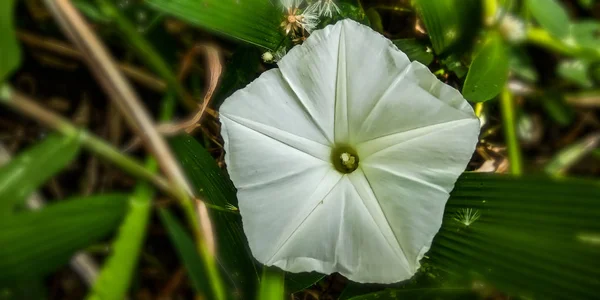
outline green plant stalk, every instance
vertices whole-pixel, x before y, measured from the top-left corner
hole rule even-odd
[[[285,273],[281,270],[275,267],[271,267],[263,266],[263,271],[262,273],[259,291],[257,299],[260,300],[281,300],[285,299],[285,281],[284,279]]]
[[[148,182],[142,181],[137,184],[135,190],[129,199],[129,209],[127,214],[120,226],[118,235],[116,239],[112,244],[113,252],[103,265],[101,272],[95,282],[92,290],[87,297],[88,300],[105,299],[120,299],[125,298],[128,289],[130,285],[134,269],[137,263],[144,237],[145,237],[147,224],[152,210],[152,200],[154,196],[155,190]],[[174,98],[170,93],[163,99],[160,119],[164,121],[170,120],[173,114]],[[158,166],[156,160],[151,157],[147,157],[146,168],[155,174],[158,170]]]
[[[152,45],[140,34],[132,23],[124,16],[120,12],[110,1],[104,0],[95,0],[104,15],[114,22],[123,37],[123,40],[127,42],[139,57],[147,63],[149,67],[165,80],[170,87],[177,93],[179,99],[186,108],[193,110],[197,109],[198,105],[189,95],[173,73],[168,65],[154,49]]]
[[[491,24],[496,21],[496,16],[498,5],[497,0],[485,0],[483,1],[484,13],[484,19],[485,23]]]
[[[580,47],[576,45],[570,45],[564,42],[553,37],[550,33],[543,29],[539,28],[530,28],[527,32],[527,40],[528,42],[548,49],[569,56],[588,56],[593,55],[595,59],[600,59],[600,50],[592,51],[586,51]]]
[[[224,287],[216,261],[215,255],[211,253],[205,239],[201,235],[201,231],[199,230],[198,217],[194,209],[193,203],[186,193],[183,193],[180,203],[185,212],[189,225],[192,226],[193,231],[196,236],[196,247],[202,258],[208,273],[208,277],[214,294],[217,299],[226,299]],[[162,103],[160,121],[167,121],[172,118],[175,108],[174,98],[168,95]],[[216,206],[211,204],[205,203],[207,207]]]
[[[516,131],[515,109],[512,95],[507,87],[505,87],[500,94],[500,99],[502,118],[505,137],[507,146],[510,165],[510,170],[513,175],[522,175],[522,159]]]
[[[135,177],[148,181],[167,194],[179,199],[182,193],[163,177],[155,174],[146,168],[138,161],[119,152],[120,151],[88,131],[80,129],[75,126],[67,120],[40,106],[30,99],[20,93],[12,91],[9,86],[5,85],[0,87],[0,103],[4,103],[12,109],[26,115],[66,136],[76,137],[80,139],[83,147],[115,165]],[[222,207],[206,203],[207,207],[217,210],[232,213],[232,210]]]

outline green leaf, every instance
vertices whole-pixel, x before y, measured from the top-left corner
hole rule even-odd
[[[159,209],[159,216],[161,221],[168,231],[169,236],[177,251],[179,257],[185,266],[193,286],[195,290],[198,294],[203,295],[205,299],[212,299],[211,295],[207,295],[211,290],[209,285],[207,276],[204,273],[205,267],[200,257],[197,252],[193,239],[172,215],[167,209]]]
[[[6,79],[21,63],[21,52],[16,35],[14,24],[14,9],[16,0],[4,0],[0,2],[0,83]]]
[[[79,149],[79,139],[76,137],[67,137],[56,135],[51,135],[40,143],[27,149],[0,169],[0,219],[4,216],[14,213],[15,207],[26,199],[27,196],[50,178],[69,164],[69,162],[75,158]]]
[[[341,1],[337,4],[340,10],[339,19],[343,19],[348,18],[360,23],[366,26],[371,26],[370,21],[362,7],[356,0],[352,0],[342,2]],[[333,19],[338,19],[335,15]]]
[[[593,134],[569,145],[563,149],[551,159],[549,163],[546,164],[544,170],[547,174],[554,175],[562,175],[566,170],[584,157],[598,147],[600,140],[600,134]]]
[[[74,252],[104,237],[118,225],[125,213],[127,197],[126,195],[101,195],[82,198],[76,198],[50,205],[39,211],[25,212],[16,215],[0,218],[0,278],[0,282],[10,282],[30,278],[36,275],[45,275],[67,262]]]
[[[557,70],[557,74],[562,78],[567,81],[572,82],[578,85],[583,88],[590,88],[594,85],[591,77],[589,73],[590,62],[586,60],[580,59],[572,59],[570,60],[564,60],[559,63]]]
[[[374,7],[367,9],[366,13],[365,11],[367,17],[368,17],[372,29],[380,33],[383,33],[384,31],[381,17],[379,13]]]
[[[570,125],[573,121],[575,117],[575,113],[572,108],[565,103],[560,94],[556,91],[551,91],[544,94],[541,98],[543,107],[547,114],[558,124],[564,127]]]
[[[173,16],[187,23],[224,34],[271,50],[276,50],[283,38],[280,24],[283,19],[282,8],[275,5],[279,1],[259,0],[177,0],[146,0],[148,4],[157,10]]]
[[[264,266],[263,269],[258,297],[256,298],[259,300],[281,300],[285,299],[285,292],[284,277],[285,273],[281,270],[277,268],[273,267],[268,267]]]
[[[569,34],[569,30],[570,26],[569,17],[567,13],[557,0],[527,0],[527,6],[533,17],[539,24],[543,28],[555,37],[561,39],[566,38]]]
[[[467,100],[477,102],[481,102],[489,100],[498,95],[506,83],[508,76],[509,67],[507,50],[500,36],[496,35],[492,35],[475,56],[468,73],[463,88],[462,93]]]
[[[324,278],[326,275],[315,272],[305,272],[301,273],[290,273],[286,274],[285,279],[285,284],[287,292],[294,293],[299,292],[314,285]]]
[[[441,60],[441,63],[446,67],[448,71],[454,72],[457,77],[460,78],[464,78],[468,71],[468,68],[466,67],[458,56],[454,54],[452,54]]]
[[[600,22],[594,21],[583,21],[571,24],[570,29],[570,33],[576,44],[579,46],[599,51],[600,47]]]
[[[112,245],[113,251],[111,255],[105,263],[93,287],[92,292],[88,295],[87,299],[122,299],[126,298],[128,289],[134,272],[144,239],[147,225],[152,207],[151,202],[155,190],[147,183],[143,182],[138,184],[134,193],[130,198],[128,202],[129,209],[125,218],[120,227],[118,235],[115,241]],[[156,168],[156,163],[152,162],[151,168]]]
[[[412,38],[406,39],[399,39],[393,40],[393,43],[402,51],[406,54],[411,61],[418,61],[425,65],[429,65],[433,61],[434,57],[427,45],[416,39]]]
[[[243,230],[240,216],[236,214],[214,210],[208,210],[214,226],[216,241],[218,248],[217,258],[227,275],[223,277],[230,280],[231,292],[241,299],[251,298],[257,295],[259,276]],[[207,203],[224,207],[237,204],[236,191],[230,180],[217,165],[213,157],[192,137],[184,135],[176,137],[170,140],[171,146],[186,174],[189,181]]]
[[[472,42],[473,38],[481,26],[481,16],[482,12],[481,1],[477,0],[413,0],[414,5],[420,18],[424,23],[436,54],[441,54],[446,52],[453,48],[468,48]]]
[[[460,277],[467,277],[511,294],[537,299],[558,298],[582,299],[595,297],[600,278],[600,204],[600,186],[597,182],[578,179],[566,179],[558,180],[541,177],[517,177],[495,174],[465,173],[458,180],[446,207],[442,228],[434,240],[431,250],[426,254],[428,263],[441,270]]]

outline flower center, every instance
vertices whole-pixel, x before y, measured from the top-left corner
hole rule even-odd
[[[344,174],[348,174],[351,173],[358,168],[359,158],[356,152],[352,147],[345,145],[338,145],[332,148],[331,159],[332,163],[337,171]]]

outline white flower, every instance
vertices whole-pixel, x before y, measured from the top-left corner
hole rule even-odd
[[[419,261],[428,250],[441,225],[445,204],[457,178],[465,168],[474,150],[479,131],[479,122],[472,109],[458,91],[442,83],[423,64],[412,62],[387,39],[367,27],[350,20],[345,20],[313,33],[304,44],[292,48],[275,68],[265,72],[255,81],[226,100],[220,111],[228,171],[236,187],[245,232],[254,257],[264,265],[274,265],[291,272],[317,271],[323,273],[338,272],[354,281],[388,283],[409,279],[420,266]]]
[[[334,13],[339,13],[340,11],[339,7],[335,4],[333,0],[319,0],[311,5],[315,11],[318,11],[318,15],[323,16],[332,17]]]

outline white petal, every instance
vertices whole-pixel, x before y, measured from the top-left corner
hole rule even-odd
[[[372,141],[359,147],[358,153],[371,152],[367,157],[361,158],[361,166],[388,221],[407,257],[412,270],[419,268],[419,261],[430,246],[433,238],[440,228],[445,204],[457,178],[464,170],[473,153],[480,127],[477,119],[464,119],[447,124],[431,126],[382,138],[386,140],[384,144],[373,147],[367,144],[379,143],[381,141]]]
[[[423,127],[450,122],[463,119],[476,119],[471,107],[464,99],[459,92],[438,80],[428,69],[418,62],[413,62],[397,80],[389,87],[372,107],[363,111],[363,118],[356,133],[356,142],[361,143],[388,135],[416,129]]]
[[[262,133],[222,116],[222,133],[225,141],[226,161],[231,179],[236,185],[240,208],[243,218],[244,230],[248,238],[251,249],[256,258],[263,262],[267,261],[281,246],[291,233],[323,198],[339,180],[341,175],[331,167],[331,164],[287,145]]]
[[[250,120],[288,133],[324,145],[329,145],[330,143],[327,137],[334,131],[327,133],[322,131],[315,121],[284,80],[279,69],[272,69],[261,74],[261,76],[250,84],[245,88],[236,92],[223,103],[219,110],[221,115],[231,119],[236,118],[236,120]]]
[[[368,27],[350,20],[346,20],[342,22],[339,54],[345,54],[340,56],[338,65],[343,65],[344,72],[338,72],[338,82],[343,83],[347,97],[348,109],[346,113],[349,123],[348,127],[352,134],[348,143],[354,143],[358,132],[367,112],[371,109],[387,90],[391,86],[401,77],[410,62],[407,56],[403,53],[388,39]],[[338,98],[337,101],[346,100]]]
[[[411,277],[415,273],[410,270],[406,259],[387,222],[363,176],[360,172],[355,172],[348,176],[342,177],[329,194],[319,203],[283,246],[267,264],[277,266],[292,272],[316,271],[327,274],[337,272],[357,282],[369,282],[388,283],[400,281]]]
[[[333,144],[334,138],[334,122],[338,57],[338,48],[340,37],[340,26],[328,26],[322,30],[316,31],[307,39],[303,45],[292,48],[278,63],[279,68],[286,82],[302,104],[304,109],[325,133],[328,140]]]

